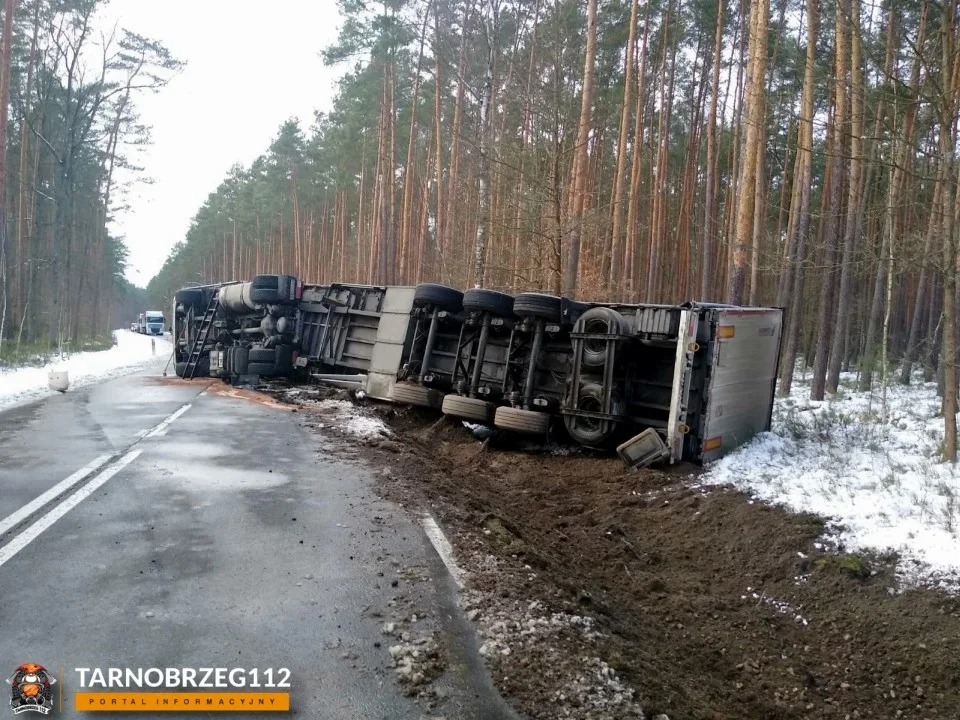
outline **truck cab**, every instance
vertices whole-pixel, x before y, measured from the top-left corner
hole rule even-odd
[[[165,320],[162,311],[148,311],[142,316],[144,320],[141,326],[144,333],[150,335],[163,335],[165,326]]]

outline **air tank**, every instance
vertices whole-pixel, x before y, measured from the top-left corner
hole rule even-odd
[[[220,305],[228,312],[235,315],[245,315],[249,314],[257,309],[257,305],[251,298],[252,282],[244,282],[223,286],[219,292]]]

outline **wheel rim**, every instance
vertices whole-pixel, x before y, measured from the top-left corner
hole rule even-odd
[[[587,352],[598,354],[604,353],[606,350],[607,340],[598,338],[588,338],[584,340],[584,346]],[[597,333],[608,333],[608,328],[607,323],[601,320],[592,320],[584,325],[584,332],[588,334]]]
[[[582,396],[577,403],[577,409],[586,412],[602,412],[602,406],[599,398],[592,396]],[[600,432],[602,419],[594,417],[577,417],[577,424],[589,432]]]

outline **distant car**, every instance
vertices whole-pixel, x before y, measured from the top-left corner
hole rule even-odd
[[[129,328],[131,332],[138,332],[138,323],[134,322],[130,324],[130,328]]]

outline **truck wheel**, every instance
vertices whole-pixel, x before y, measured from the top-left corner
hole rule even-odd
[[[563,415],[564,423],[568,433],[572,439],[583,445],[592,446],[602,446],[615,436],[617,429],[617,423],[597,418],[572,415]],[[596,383],[585,383],[580,386],[577,398],[576,409],[588,412],[602,412],[603,404],[603,387]]]
[[[254,375],[258,375],[262,377],[272,377],[276,375],[276,365],[272,363],[249,362],[247,366],[247,374]]]
[[[508,318],[513,316],[514,297],[498,291],[474,288],[466,291],[463,296],[463,309],[472,312],[486,312],[498,317]]]
[[[179,290],[175,294],[175,305],[183,305],[185,309],[189,307],[205,307],[204,294],[202,290],[193,288],[187,288]]]
[[[231,370],[234,375],[244,375],[248,373],[249,351],[248,347],[238,346],[232,349],[234,350],[231,361]]]
[[[413,302],[414,305],[419,307],[431,305],[439,309],[454,313],[461,312],[463,301],[463,293],[451,287],[430,283],[422,283],[416,286]]]
[[[210,361],[208,356],[206,357],[202,357],[197,364],[194,374],[195,378],[210,376]],[[175,364],[175,372],[177,376],[183,378],[187,376],[187,361],[182,361]]]
[[[546,435],[550,427],[551,417],[548,413],[527,410],[505,406],[496,409],[495,422],[496,427],[520,433],[535,435]]]
[[[198,362],[194,374],[194,378],[205,377],[210,377],[210,359],[208,355],[203,357]],[[182,361],[175,364],[175,372],[178,377],[187,377],[187,361]]]
[[[479,399],[460,396],[453,394],[449,394],[443,399],[442,412],[447,415],[488,425],[492,424],[497,405],[493,403]]]
[[[419,407],[440,408],[443,401],[443,395],[437,390],[413,383],[399,382],[394,385],[390,397],[393,402]]]
[[[290,374],[293,370],[293,348],[289,345],[278,345],[275,349],[275,363],[278,374],[283,375]]]
[[[629,325],[625,317],[611,308],[603,307],[596,307],[589,310],[582,315],[574,328],[575,332],[590,334],[609,334],[626,337],[629,333]],[[607,340],[598,338],[583,339],[583,347],[582,364],[588,367],[603,367],[606,361]]]
[[[255,303],[263,305],[270,305],[290,303],[295,299],[291,288],[295,287],[296,277],[289,275],[258,275],[252,279],[250,287],[250,299]]]
[[[519,317],[542,318],[552,322],[560,322],[562,318],[562,301],[560,297],[537,293],[522,293],[514,298],[513,313]]]

